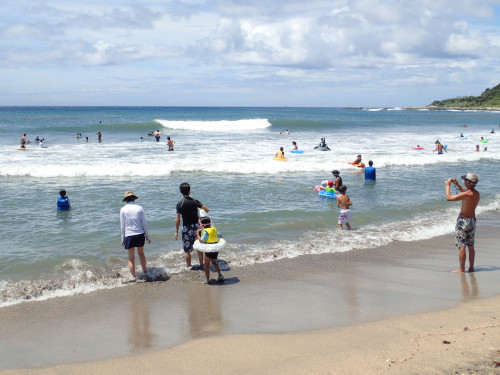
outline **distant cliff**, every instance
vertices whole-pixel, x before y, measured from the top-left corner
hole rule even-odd
[[[488,88],[479,96],[473,96],[459,97],[451,99],[447,99],[439,101],[435,101],[425,107],[431,109],[462,109],[466,110],[468,109],[472,110],[476,109],[489,110],[500,110],[500,84],[490,89]]]

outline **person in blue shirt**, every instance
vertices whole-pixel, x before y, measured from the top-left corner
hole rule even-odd
[[[63,188],[59,193],[60,195],[57,200],[57,210],[69,210],[71,207],[68,196],[67,197],[66,192]]]
[[[368,164],[370,165],[367,167],[365,167],[365,180],[368,181],[375,181],[376,179],[376,169],[377,168],[373,167],[373,162],[371,159]]]

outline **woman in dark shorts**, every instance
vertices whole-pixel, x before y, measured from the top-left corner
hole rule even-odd
[[[139,198],[131,191],[127,191],[124,195],[123,201],[127,203],[120,211],[120,221],[121,227],[122,245],[128,252],[129,259],[128,264],[129,269],[134,281],[136,280],[135,265],[135,248],[137,248],[137,252],[139,257],[142,269],[147,279],[146,259],[144,253],[144,246],[146,239],[150,244],[151,242],[147,229],[145,214],[143,208],[135,203],[135,200]]]

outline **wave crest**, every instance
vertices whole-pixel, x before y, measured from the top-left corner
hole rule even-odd
[[[229,121],[230,120],[212,121],[175,121],[156,119],[155,122],[159,123],[164,127],[169,129],[184,130],[201,131],[199,130],[214,132],[240,132],[265,129],[271,126],[271,123],[266,119],[245,119]]]

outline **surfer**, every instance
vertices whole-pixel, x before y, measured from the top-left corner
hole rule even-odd
[[[20,143],[21,145],[19,146],[23,149],[26,148],[26,134],[24,134],[21,138]]]
[[[321,138],[320,141],[319,145],[315,147],[315,149],[328,150],[330,150],[331,149],[327,146],[325,138]]]
[[[205,212],[209,212],[209,209],[199,201],[190,197],[190,187],[189,183],[185,182],[180,184],[179,188],[180,192],[183,196],[183,199],[176,204],[176,227],[175,238],[177,241],[181,219],[181,215],[183,224],[182,231],[182,240],[186,263],[187,267],[193,269],[197,269],[191,266],[191,253],[193,250],[193,242],[197,239],[198,221],[198,208],[202,208]],[[203,252],[197,250],[199,261],[199,265],[198,269],[203,269]]]
[[[217,243],[222,236],[212,224],[211,219],[207,216],[200,218],[200,226],[197,231],[196,235],[198,240],[203,243]],[[204,270],[206,278],[205,284],[211,284],[210,275],[210,264],[212,264],[217,272],[218,276],[217,282],[223,282],[224,278],[218,265],[216,261],[218,257],[218,252],[206,252],[205,255],[204,266]]]
[[[167,136],[167,142],[166,142],[168,147],[168,151],[174,151],[174,145],[176,142],[170,139],[170,136]]]
[[[445,152],[447,152],[446,148],[441,144],[439,140],[438,139],[435,143],[436,145],[436,149],[432,152],[438,151],[438,154],[443,154],[443,150]]]
[[[445,181],[446,187],[446,201],[461,201],[461,210],[456,223],[455,229],[456,241],[456,245],[459,249],[459,260],[460,268],[453,272],[465,273],[466,247],[468,247],[469,253],[469,272],[474,272],[474,267],[475,251],[474,244],[476,224],[475,210],[480,200],[480,193],[474,188],[479,180],[477,175],[470,172],[460,178],[464,179],[465,189],[459,184],[456,178],[451,178]],[[450,195],[450,186],[452,182],[461,193],[454,195]]]
[[[127,203],[120,209],[120,218],[122,245],[128,252],[128,267],[133,279],[130,281],[136,281],[135,262],[135,249],[136,247],[142,269],[147,278],[146,258],[144,252],[145,239],[150,245],[151,241],[148,233],[144,209],[135,203],[135,200],[139,198],[131,191],[127,191],[124,195],[122,201]]]

